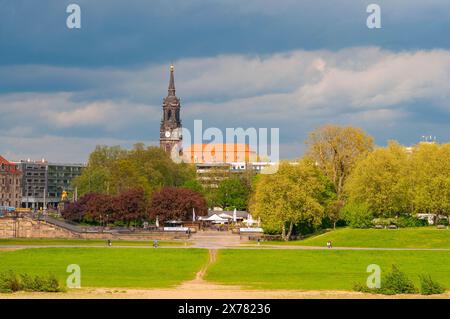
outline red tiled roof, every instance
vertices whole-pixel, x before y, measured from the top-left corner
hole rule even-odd
[[[205,151],[205,150],[208,146],[209,148],[208,150],[220,152],[230,151],[235,152],[247,152],[251,153],[253,152],[248,144],[241,144],[237,143],[233,144],[229,143],[231,144],[192,144],[185,149],[185,150],[189,152],[196,151]]]
[[[10,162],[5,159],[5,158],[0,155],[0,164],[4,164],[7,165],[11,164]]]
[[[0,165],[4,165],[5,166],[7,171],[13,173],[19,173],[18,169],[17,171],[17,166],[13,163],[10,162],[0,155]]]
[[[237,143],[231,144],[193,144],[187,147],[183,150],[184,158],[193,162],[206,162],[217,161],[221,162],[238,161],[246,161],[250,160],[254,156],[256,156],[256,152],[252,150],[248,144]]]

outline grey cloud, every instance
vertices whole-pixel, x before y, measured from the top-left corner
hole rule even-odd
[[[373,47],[362,47],[331,51],[324,50],[312,51],[299,50],[269,55],[223,55],[205,58],[187,58],[174,61],[177,93],[182,99],[183,126],[191,128],[193,119],[203,119],[208,126],[224,127],[279,127],[283,146],[284,157],[299,156],[303,148],[293,146],[303,143],[308,131],[319,125],[331,122],[361,126],[366,129],[382,143],[384,137],[397,138],[404,143],[414,143],[423,134],[439,135],[442,141],[449,140],[450,108],[450,50],[419,50],[396,52]],[[85,140],[89,140],[81,154],[87,154],[95,140],[114,139],[131,145],[134,141],[158,139],[161,100],[167,91],[168,69],[166,63],[146,65],[141,68],[101,68],[97,69],[27,66],[26,70],[39,69],[29,77],[38,82],[41,76],[62,78],[69,74],[74,82],[88,81],[86,87],[78,90],[39,93],[33,92],[21,92],[0,95],[0,122],[5,137],[18,141],[42,136]],[[18,150],[28,145],[19,143],[17,148],[1,143],[0,153],[10,150],[11,154],[19,154]],[[25,67],[19,67],[16,72],[23,71]],[[16,73],[8,66],[10,74]],[[49,145],[52,156],[56,154]],[[30,153],[37,152],[31,147]]]
[[[137,142],[143,142],[147,145],[158,145],[157,141],[151,140],[129,141],[131,140],[108,138],[87,138],[65,137],[50,135],[30,137],[20,137],[0,136],[1,154],[5,157],[12,161],[25,160],[29,158],[34,160],[38,160],[45,158],[53,162],[82,163],[86,163],[90,152],[94,149],[96,145],[106,145],[113,146],[118,145],[129,148]]]

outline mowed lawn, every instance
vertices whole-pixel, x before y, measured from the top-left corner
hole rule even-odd
[[[0,251],[0,272],[13,270],[18,273],[37,274],[54,274],[65,284],[68,274],[66,270],[69,264],[78,264],[81,268],[81,287],[120,287],[137,288],[168,287],[176,285],[183,281],[193,279],[195,275],[208,260],[208,251],[201,249],[151,249],[129,248],[118,249],[108,248],[35,248],[12,251]]]
[[[230,284],[255,289],[288,289],[311,290],[351,290],[355,282],[365,283],[368,275],[366,271],[368,264],[378,264],[384,273],[391,270],[391,265],[396,264],[418,284],[419,280],[418,275],[425,273],[430,274],[432,278],[444,285],[446,288],[450,288],[450,251],[384,251],[314,250],[227,250],[219,250],[217,261],[209,267],[205,278],[209,281],[224,284]]]
[[[87,239],[56,239],[48,238],[50,239],[42,238],[44,239],[36,238],[14,238],[12,239],[0,239],[0,246],[47,246],[56,245],[79,246],[107,246],[107,240]],[[145,241],[141,240],[140,241],[134,240],[112,240],[112,246],[142,246],[153,247],[153,240],[149,240]],[[191,244],[186,242],[180,241],[158,241],[158,246],[184,246],[185,244],[189,245]]]
[[[418,227],[416,228],[386,229],[359,229],[345,228],[339,229],[305,239],[287,242],[276,242],[268,241],[263,244],[301,245],[306,246],[326,246],[327,241],[331,240],[334,247],[349,247],[392,248],[450,248],[450,229],[438,229],[435,227]]]

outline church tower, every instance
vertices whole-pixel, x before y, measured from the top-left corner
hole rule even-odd
[[[164,98],[162,107],[163,111],[161,123],[160,128],[160,147],[170,154],[175,146],[179,147],[179,152],[181,152],[182,136],[182,128],[180,116],[180,99],[176,97],[175,93],[174,74],[174,67],[172,64],[170,67],[170,77],[167,97]]]

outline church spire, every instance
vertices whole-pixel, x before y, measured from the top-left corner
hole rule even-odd
[[[170,66],[170,77],[168,89],[168,95],[163,99],[162,112],[162,116],[160,128],[160,144],[161,148],[165,150],[170,155],[175,146],[180,150],[182,145],[182,128],[180,116],[180,99],[176,97],[175,93],[174,72],[174,67],[172,63]]]
[[[172,63],[170,66],[170,78],[168,90],[168,96],[175,96],[175,92],[174,75],[174,66]]]

